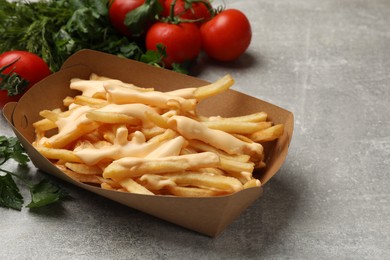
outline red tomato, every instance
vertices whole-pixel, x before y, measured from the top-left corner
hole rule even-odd
[[[173,15],[179,17],[183,19],[194,20],[200,20],[198,24],[200,25],[203,22],[211,18],[210,10],[212,7],[208,0],[176,0],[174,7],[174,11]],[[166,0],[164,5],[164,9],[162,15],[164,17],[170,16],[171,9],[171,5],[173,4],[175,0]],[[188,8],[187,6],[188,2],[190,4]]]
[[[251,26],[248,19],[241,11],[234,9],[227,9],[218,14],[210,20],[203,24],[200,29],[202,40],[202,46],[205,52],[211,57],[217,60],[224,61],[230,61],[237,58],[246,51],[250,44],[252,35]]]
[[[109,17],[112,24],[114,28],[118,30],[121,34],[125,36],[130,37],[132,36],[132,34],[129,30],[124,23],[125,22],[126,14],[129,12],[134,10],[145,3],[145,0],[112,0],[114,1],[110,1],[109,13]],[[162,7],[164,3],[164,0],[158,0],[158,1]]]
[[[199,28],[193,23],[182,23],[176,24],[160,22],[157,22],[149,29],[146,35],[146,46],[147,50],[157,50],[157,44],[161,44],[165,45],[167,57],[163,59],[165,67],[172,68],[172,63],[181,63],[195,59],[201,51],[201,37]]]
[[[8,74],[12,71],[11,70],[29,83],[27,88],[29,88],[36,83],[51,74],[51,72],[47,64],[38,56],[32,53],[25,51],[9,51],[0,55],[0,69],[16,61],[16,63],[2,72],[3,75]],[[0,107],[3,107],[7,102],[14,101],[18,101],[23,93],[19,94],[15,96],[8,96],[7,90],[0,90]],[[0,84],[2,83],[0,77]]]
[[[111,5],[109,9],[109,14],[110,20],[114,28],[115,28],[123,35],[131,38],[131,34],[127,27],[125,26],[124,21],[127,13],[133,10],[142,5],[146,1],[142,0],[114,0]]]

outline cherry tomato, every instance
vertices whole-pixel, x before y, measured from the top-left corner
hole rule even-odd
[[[114,0],[110,1],[109,13],[109,17],[112,24],[114,28],[118,30],[121,34],[128,37],[132,37],[132,34],[126,26],[124,22],[125,22],[126,15],[127,13],[132,11],[144,4],[145,4],[146,0]],[[158,0],[161,6],[162,7],[164,3],[164,0]],[[144,24],[141,26],[150,26],[148,25],[144,25]],[[150,2],[152,1],[148,1],[148,3]]]
[[[218,14],[210,20],[203,24],[200,29],[201,33],[203,50],[211,57],[220,61],[230,61],[237,58],[246,51],[250,44],[252,36],[251,26],[246,16],[240,11],[236,9],[227,9]]]
[[[164,7],[162,15],[164,17],[169,17],[171,10],[171,6],[175,1],[173,16],[177,16],[182,19],[193,20],[200,20],[198,25],[212,17],[211,16],[210,10],[212,7],[208,0],[175,0],[165,0]]]
[[[167,57],[163,59],[164,64],[166,68],[172,68],[172,63],[181,63],[195,59],[201,51],[201,37],[199,28],[193,23],[189,23],[185,22],[177,24],[161,22],[157,22],[149,29],[146,35],[146,46],[147,50],[157,50],[157,44],[164,44],[167,56]]]
[[[51,74],[51,72],[48,66],[43,59],[36,55],[32,53],[25,51],[19,51],[15,50],[6,52],[0,55],[0,69],[14,62],[14,64],[2,72],[3,75],[8,74],[12,71],[17,74],[23,79],[29,82],[27,88],[29,88],[36,83]],[[7,102],[14,101],[18,101],[23,93],[13,96],[8,96],[7,90],[0,90],[0,107],[3,107]],[[0,84],[2,83],[0,77]]]

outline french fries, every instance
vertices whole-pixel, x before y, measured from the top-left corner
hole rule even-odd
[[[149,195],[196,197],[223,196],[237,192],[243,189],[260,186],[260,181],[253,176],[254,169],[265,167],[263,143],[275,140],[283,134],[284,126],[267,121],[267,114],[263,112],[233,117],[221,117],[217,115],[206,117],[197,113],[196,106],[202,100],[219,94],[229,89],[234,83],[233,77],[227,75],[210,84],[196,88],[185,88],[167,92],[161,92],[151,88],[142,88],[129,83],[95,74],[91,74],[90,79],[71,79],[70,88],[82,92],[78,95],[64,98],[63,103],[67,109],[63,112],[59,108],[40,111],[41,120],[33,123],[36,133],[36,140],[32,143],[38,151],[72,179],[92,185],[98,185],[103,189]]]

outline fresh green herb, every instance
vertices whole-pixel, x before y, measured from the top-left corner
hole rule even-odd
[[[22,208],[24,201],[19,189],[13,177],[14,177],[22,181],[30,190],[32,200],[26,207],[32,208],[44,206],[58,201],[68,196],[66,191],[61,188],[56,184],[46,179],[41,180],[39,183],[35,184],[19,174],[0,168],[0,172],[4,173],[5,175],[0,174],[0,207],[10,208],[18,210]],[[13,137],[0,136],[0,166],[4,165],[8,160],[13,159],[18,163],[20,167],[27,167],[29,160],[29,158],[17,138]]]
[[[16,184],[11,175],[12,174],[10,174],[3,175],[5,176],[0,175],[0,206],[3,207],[15,209],[17,210],[21,210],[24,201],[22,196],[20,193],[19,189]]]
[[[26,206],[30,208],[35,208],[45,206],[51,204],[60,200],[67,197],[68,193],[64,191],[61,187],[52,182],[51,182],[47,179],[43,179],[38,183],[32,186],[30,190],[32,199],[32,201]]]
[[[145,54],[141,56],[140,60],[145,63],[157,66],[161,66],[160,65],[158,65],[163,63],[163,58],[166,57],[166,53],[165,46],[161,44],[157,44],[157,50],[148,50]]]
[[[5,66],[0,68],[0,90],[6,90],[9,97],[10,96],[14,96],[24,92],[27,87],[28,87],[29,83],[28,81],[20,77],[17,73],[12,73],[14,72],[13,68],[9,73],[4,73],[5,69],[6,70],[15,64],[19,59],[19,58]]]
[[[46,61],[52,71],[54,72],[59,70],[65,60],[74,53],[82,49],[91,49],[108,53],[136,60],[144,59],[149,55],[155,55],[148,52],[146,52],[143,44],[129,39],[117,32],[110,23],[108,15],[108,0],[52,0],[33,2],[19,0],[10,2],[6,0],[0,0],[0,32],[1,38],[0,53],[12,50],[25,50],[36,54]],[[157,4],[149,4],[141,8],[137,19],[144,19],[144,16],[151,12],[151,9],[156,8]],[[154,0],[147,1],[151,3],[157,2]],[[134,20],[128,23],[134,24]]]
[[[140,6],[132,11],[126,14],[124,22],[126,26],[131,32],[134,37],[139,37],[146,33],[145,29],[147,28],[149,23],[155,19],[155,14],[161,13],[162,7],[157,0],[145,0],[145,3]]]

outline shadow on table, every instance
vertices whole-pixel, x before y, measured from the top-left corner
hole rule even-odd
[[[275,177],[268,182],[264,188],[264,196],[257,201],[235,222],[218,237],[224,243],[229,243],[229,248],[230,254],[235,254],[250,257],[273,254],[267,250],[271,251],[283,244],[284,235],[288,227],[291,226],[291,222],[302,210],[300,200],[303,195],[301,190],[298,190],[296,185],[291,185],[288,178],[279,178]]]
[[[33,214],[59,218],[65,220],[73,218],[77,219],[88,215],[90,223],[105,223],[111,229],[100,229],[96,231],[96,236],[109,237],[114,232],[116,236],[115,241],[132,241],[140,239],[149,243],[158,245],[166,250],[184,248],[196,251],[198,255],[205,255],[223,257],[256,257],[269,254],[274,249],[283,244],[283,235],[293,219],[303,210],[300,206],[300,200],[303,196],[302,191],[297,189],[298,185],[292,185],[289,180],[294,178],[294,183],[301,183],[305,185],[304,180],[297,180],[298,176],[284,172],[270,180],[264,187],[264,195],[253,204],[217,237],[212,238],[178,226],[109,200],[59,180],[59,183],[65,187],[73,197],[70,202],[66,201],[39,209],[31,210]],[[118,250],[130,250],[125,242],[122,244],[116,244]]]
[[[163,239],[168,246],[185,248],[189,247],[197,251],[200,255],[204,254],[221,258],[257,258],[263,255],[272,255],[272,251],[284,245],[284,236],[291,225],[291,220],[296,219],[298,214],[303,211],[300,200],[304,195],[302,190],[298,189],[297,183],[305,184],[305,180],[298,180],[299,177],[290,175],[286,177],[286,172],[280,174],[281,178],[276,177],[270,180],[264,187],[264,195],[247,209],[244,213],[229,226],[217,238],[210,238],[193,232],[178,228],[172,227],[166,227],[166,229],[177,229],[169,234],[156,234],[153,240]],[[288,180],[294,177],[294,185]]]
[[[261,67],[262,61],[261,57],[255,57],[249,53],[245,53],[235,60],[226,62],[214,60],[214,59],[208,57],[204,54],[199,56],[195,64],[191,67],[190,74],[192,76],[199,76],[203,70],[207,69],[209,67],[216,67],[224,69],[230,69],[237,70],[249,68],[254,66],[259,63]]]
[[[289,175],[285,172],[280,174],[281,178],[276,177],[270,180],[264,187],[264,195],[253,204],[217,237],[211,238],[177,226],[157,220],[159,224],[159,232],[153,232],[149,234],[152,241],[164,241],[164,244],[168,247],[190,248],[197,251],[200,255],[205,254],[212,256],[225,257],[229,258],[234,257],[255,257],[272,254],[269,250],[273,250],[278,247],[282,246],[284,240],[283,236],[291,224],[291,220],[296,219],[298,214],[303,211],[301,200],[305,194],[303,190],[297,188],[299,183],[305,186],[306,182],[298,176]],[[294,177],[294,186],[289,180]]]

